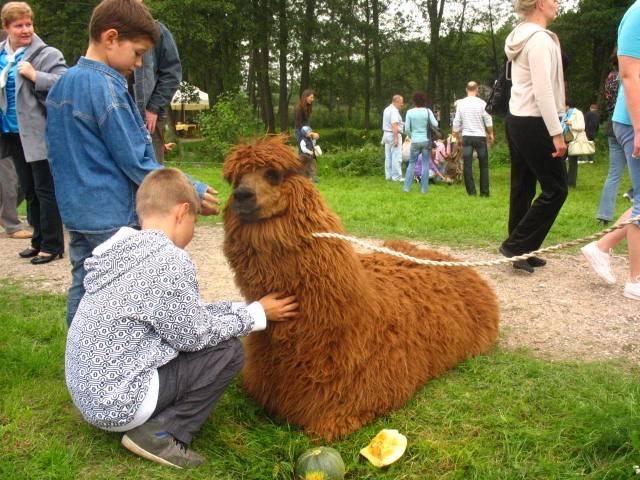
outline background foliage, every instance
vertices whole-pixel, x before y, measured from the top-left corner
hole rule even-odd
[[[472,78],[485,85],[491,85],[502,60],[505,37],[518,20],[513,13],[510,0],[411,0],[398,7],[399,1],[385,0],[145,0],[150,9],[173,33],[182,57],[185,79],[208,92],[213,101],[223,93],[243,91],[254,115],[262,121],[264,131],[288,130],[292,122],[290,111],[301,89],[310,87],[317,91],[313,127],[345,127],[378,130],[379,115],[393,93],[403,93],[407,99],[415,89],[426,89],[432,104],[440,110],[441,119],[446,126],[454,99],[464,96],[464,85]],[[602,82],[610,67],[608,58],[615,43],[617,26],[624,12],[632,2],[628,0],[580,0],[574,9],[569,1],[550,28],[559,34],[567,60],[567,92],[583,110],[591,103],[599,101]],[[63,51],[72,66],[86,48],[87,24],[97,0],[33,0],[37,32],[47,41]]]

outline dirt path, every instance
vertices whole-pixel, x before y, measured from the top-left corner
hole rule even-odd
[[[580,360],[587,361],[621,358],[640,363],[640,303],[622,297],[623,280],[627,274],[626,256],[614,256],[614,270],[619,280],[617,285],[611,286],[603,283],[589,268],[580,255],[556,253],[547,257],[549,264],[532,275],[515,271],[507,264],[477,268],[479,272],[488,280],[497,293],[501,308],[501,330],[500,347],[508,349],[528,348],[539,357],[555,360]],[[232,274],[222,253],[223,230],[221,226],[198,226],[194,240],[187,249],[198,268],[198,277],[203,297],[211,301],[224,298],[242,300],[234,283]],[[44,265],[35,266],[17,256],[17,252],[28,246],[28,242],[10,239],[3,235],[0,239],[0,259],[3,277],[23,281],[30,287],[63,294],[68,286],[70,278],[70,266],[67,257]],[[476,251],[457,251],[441,248],[465,261],[490,260],[501,258],[498,254]]]

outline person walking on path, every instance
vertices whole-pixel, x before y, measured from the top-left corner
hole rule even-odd
[[[617,194],[624,173],[627,168],[627,162],[625,154],[621,146],[618,142],[613,131],[612,117],[617,99],[620,81],[618,69],[617,48],[614,48],[611,58],[613,68],[608,75],[604,85],[604,95],[606,104],[606,108],[609,118],[605,125],[605,134],[607,138],[609,150],[609,169],[602,190],[596,218],[601,223],[605,225],[613,221]],[[633,189],[624,193],[628,198],[632,199]]]
[[[564,77],[560,44],[557,36],[547,29],[547,25],[557,17],[558,2],[554,0],[542,2],[538,0],[515,0],[514,6],[517,13],[524,17],[524,21],[515,27],[506,39],[505,50],[508,59],[512,61],[512,87],[508,114],[504,120],[511,161],[511,179],[508,230],[508,238],[503,241],[499,249],[505,257],[517,256],[539,249],[555,220],[568,194],[567,179],[564,161],[567,150],[560,118],[564,111],[565,100]],[[546,266],[546,261],[538,256],[513,262],[513,268],[533,273],[534,267]],[[541,192],[536,199],[536,183],[540,184]]]
[[[393,95],[391,104],[385,108],[383,112],[382,125],[383,134],[381,143],[385,146],[385,179],[399,182],[404,180],[402,178],[401,161],[403,124],[400,108],[404,105],[404,98],[400,95]]]
[[[621,216],[618,223],[640,216],[640,38],[637,33],[640,29],[640,0],[636,0],[622,18],[618,31],[618,58],[621,83],[612,119],[614,133],[625,154],[634,192],[634,205]],[[608,284],[617,282],[611,267],[611,252],[623,239],[627,241],[629,261],[629,276],[622,292],[625,297],[640,301],[640,220],[635,221],[609,233],[596,242],[593,242],[580,249],[590,265]]]
[[[474,196],[477,194],[473,174],[473,152],[475,151],[478,157],[480,174],[480,196],[489,197],[489,185],[488,144],[492,144],[494,140],[492,117],[485,110],[486,102],[478,97],[478,84],[474,81],[469,81],[466,87],[467,97],[458,101],[453,124],[453,134],[461,141],[462,149],[464,182],[468,195]]]

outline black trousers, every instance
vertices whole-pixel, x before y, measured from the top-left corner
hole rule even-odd
[[[505,126],[511,159],[511,181],[509,219],[508,228],[509,236],[501,245],[517,256],[540,248],[556,218],[568,194],[567,175],[563,158],[551,157],[556,148],[541,117],[518,117],[508,114],[505,120]],[[541,184],[541,192],[534,201],[537,183]]]
[[[181,442],[189,444],[195,434],[200,430],[223,393],[240,371],[244,362],[244,348],[239,339],[235,338],[196,352],[183,352],[170,362],[158,369],[159,379],[159,393],[156,408],[151,418],[161,423],[165,429]]]
[[[475,150],[478,156],[480,176],[480,194],[483,196],[489,196],[489,175],[488,154],[487,141],[486,137],[476,136],[463,136],[462,141],[463,173],[466,190],[469,195],[477,195],[473,174],[473,151]]]
[[[11,155],[13,159],[20,186],[24,194],[27,205],[27,217],[34,230],[30,245],[35,249],[47,253],[56,254],[64,251],[64,245],[63,226],[56,200],[53,179],[47,159],[30,162],[26,161],[19,134],[13,133],[3,133],[2,138],[6,154]]]

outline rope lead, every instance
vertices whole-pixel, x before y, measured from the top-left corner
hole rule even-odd
[[[640,220],[640,215],[638,215],[618,224],[591,235],[572,241],[559,244],[541,249],[518,256],[488,261],[477,261],[473,262],[459,261],[437,261],[418,258],[384,247],[373,245],[357,238],[336,233],[327,232],[313,233],[312,236],[318,238],[330,238],[344,240],[360,246],[372,251],[386,254],[419,264],[424,265],[462,267],[471,267],[490,266],[522,260],[537,256],[541,254],[559,250],[565,248],[582,244],[601,237],[613,231],[623,228],[627,225]]]

